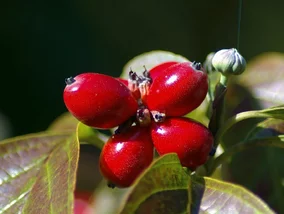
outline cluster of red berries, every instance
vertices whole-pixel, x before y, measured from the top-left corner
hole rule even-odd
[[[149,166],[153,159],[155,148],[159,155],[170,153],[177,153],[182,165],[193,170],[206,162],[213,145],[213,136],[205,126],[188,118],[182,117],[196,108],[201,104],[206,96],[208,88],[207,74],[203,71],[200,63],[192,62],[165,62],[149,70],[145,70],[142,76],[130,70],[128,80],[120,79],[97,73],[85,73],[66,79],[67,86],[64,91],[64,101],[69,111],[79,120],[89,126],[101,129],[118,128],[115,133],[106,143],[100,155],[100,169],[105,178],[114,185],[120,187],[129,187],[140,173]]]

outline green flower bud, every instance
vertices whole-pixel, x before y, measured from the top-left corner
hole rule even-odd
[[[222,73],[224,75],[232,75],[230,74],[237,75],[243,73],[246,67],[246,62],[245,60],[235,48],[231,48],[233,49],[223,49],[215,53],[214,57],[212,59],[212,65],[217,71]]]

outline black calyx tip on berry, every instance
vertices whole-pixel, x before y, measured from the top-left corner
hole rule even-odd
[[[129,72],[129,79],[133,81],[137,80],[138,79],[138,75],[136,74],[137,73],[131,70]]]
[[[116,185],[110,182],[108,182],[107,185],[109,188],[113,189],[117,186]]]
[[[193,67],[197,70],[201,70],[202,66],[203,65],[199,62],[193,61],[192,63],[192,67]]]
[[[155,122],[163,122],[165,120],[166,116],[164,113],[161,113],[157,111],[151,111],[152,115],[153,118]]]
[[[70,85],[76,81],[73,77],[68,77],[70,78],[66,78],[65,81],[66,85]]]
[[[146,80],[150,83],[152,83],[152,79],[150,75],[150,73],[147,69],[145,65],[143,66],[145,70],[143,72],[143,76],[144,82]]]

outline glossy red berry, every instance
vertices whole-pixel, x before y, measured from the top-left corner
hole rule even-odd
[[[142,95],[142,99],[149,109],[151,111],[157,111],[163,113],[167,116],[182,116],[188,113],[198,107],[202,102],[206,96],[208,88],[207,75],[205,72],[201,71],[201,67],[199,63],[184,62],[175,64],[160,72],[160,73],[153,81],[149,89],[149,93],[145,96]]]
[[[153,81],[157,76],[159,76],[160,73],[171,66],[178,63],[179,62],[170,61],[169,62],[165,62],[158,65],[154,67],[150,70],[149,69],[150,75]]]
[[[183,166],[188,167],[193,170],[197,167],[205,163],[212,148],[213,144],[213,137],[210,131],[203,125],[188,118],[175,117],[173,118],[167,118],[164,122],[158,123],[153,123],[151,127],[151,134],[154,146],[159,154],[161,155],[169,153],[176,153],[178,156]]]
[[[118,77],[119,78],[115,78],[126,86],[128,87],[128,80]]]
[[[128,88],[123,84],[114,78],[106,75],[95,73],[84,73],[72,78],[66,79],[66,86],[63,95],[64,101],[67,108],[78,120],[89,126],[104,129],[116,127],[137,113],[138,104]]]
[[[128,87],[135,99],[136,98],[137,100],[140,99],[140,92],[138,87],[135,82],[134,85],[131,81],[132,80],[127,80],[119,77],[120,78],[115,78],[118,80]],[[129,82],[130,81],[130,85]]]
[[[144,169],[149,166],[153,159],[153,146],[149,130],[150,129],[136,126],[132,126],[130,129],[125,132],[118,134],[113,135],[107,142],[104,147],[101,153],[100,158],[100,169],[103,176],[110,182],[119,187],[126,187],[130,186],[133,182]]]

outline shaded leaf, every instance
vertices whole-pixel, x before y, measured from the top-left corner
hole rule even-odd
[[[122,73],[120,77],[127,79],[130,68],[134,71],[139,73],[145,70],[144,69],[143,65],[144,66],[149,70],[157,65],[163,63],[163,62],[172,61],[183,62],[190,61],[184,57],[180,55],[175,54],[171,52],[159,50],[154,50],[156,51],[147,52],[137,56],[128,62],[124,67]]]
[[[50,131],[65,131],[65,130],[75,131],[77,127],[77,125],[79,121],[73,116],[68,112],[65,112],[53,121],[50,125],[47,130]]]
[[[228,147],[225,142],[224,144],[222,141],[223,136],[225,135],[227,131],[231,128],[238,123],[239,123],[244,120],[258,118],[269,118],[280,119],[284,119],[284,107],[283,105],[281,106],[277,106],[270,108],[262,110],[256,111],[249,111],[240,113],[228,119],[217,132],[215,142],[219,144],[221,143],[224,148],[228,148]],[[246,130],[247,132],[250,130]]]
[[[232,156],[240,152],[242,152],[251,149],[256,149],[256,147],[271,147],[284,148],[284,135],[279,135],[274,137],[258,138],[244,141],[237,144],[228,149],[214,160],[211,162],[209,168],[211,168],[211,170],[209,170],[209,174],[213,173],[215,169],[226,161],[232,158]]]
[[[102,149],[104,145],[104,143],[108,138],[108,137],[100,133],[95,129],[84,124],[80,122],[78,124],[76,133],[78,138],[79,142],[85,144],[85,143],[88,144],[95,146],[100,149]]]
[[[65,213],[72,213],[73,197],[73,193],[75,182],[75,175],[77,166],[79,147],[75,138],[70,138],[69,134],[38,133],[40,134],[29,135],[6,140],[0,143],[0,160],[1,164],[0,171],[0,213],[52,213],[52,210],[57,211],[61,211]]]
[[[260,213],[267,214],[274,213],[263,201],[244,188],[240,186],[210,178],[202,177],[192,176],[191,182],[192,196],[192,213],[216,213],[220,214],[237,213],[247,214],[256,213]]]
[[[138,213],[149,213],[153,214],[158,213],[160,214],[165,213],[169,214],[174,213],[188,213],[189,211],[188,202],[190,199],[188,195],[188,186],[190,177],[189,176],[182,167],[178,158],[176,154],[167,154],[155,160],[136,181],[124,204],[121,214]]]
[[[284,120],[268,119],[256,125],[247,136],[247,140],[258,145],[265,144],[269,145],[269,140],[272,146],[278,146],[283,149],[268,147],[258,147],[240,152],[229,158],[230,162],[223,167],[223,177],[227,180],[235,182],[245,186],[265,200],[270,206],[279,213],[284,213],[284,205],[279,199],[284,197],[284,189],[283,185],[284,175],[283,165],[284,149]],[[248,175],[247,172],[251,172]],[[231,149],[234,153],[233,148]]]
[[[284,103],[283,88],[284,90],[284,55],[281,53],[265,53],[256,57],[248,63],[246,71],[241,75],[230,78],[226,99],[226,119],[240,112],[255,110],[259,110],[273,106],[279,105]],[[261,119],[254,119],[241,122],[234,127],[234,129],[228,131],[224,137],[224,141],[222,145],[226,148],[231,146],[243,140],[251,128],[253,128],[255,124],[261,122]]]
[[[230,83],[227,89],[228,89],[225,97],[225,101],[224,118],[226,122],[239,113],[259,109],[261,109],[260,105],[253,99],[252,95],[249,90],[242,86],[235,83],[231,83],[234,81],[229,81]],[[232,146],[244,140],[249,130],[253,128],[255,124],[263,120],[265,118],[254,118],[252,119],[244,120],[237,122],[239,123],[234,124],[233,128],[228,128],[222,137],[222,145],[224,149],[230,148]],[[222,128],[227,126],[223,124]],[[230,79],[233,80],[235,79]]]
[[[94,197],[92,203],[93,209],[93,213],[106,214],[114,214],[118,213],[122,202],[127,193],[131,190],[131,186],[130,188],[115,188],[113,189],[108,187],[107,182],[104,178],[96,189],[94,193]]]
[[[254,99],[259,103],[261,108],[267,108],[272,106],[279,105],[284,103],[284,93],[283,95],[284,87],[284,54],[280,53],[266,53],[256,57],[256,58],[250,61],[245,72],[237,78],[239,83],[249,89],[252,94]]]

